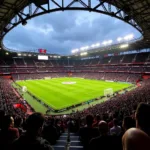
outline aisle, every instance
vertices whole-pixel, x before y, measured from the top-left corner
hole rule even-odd
[[[58,141],[57,139],[57,143],[53,146],[54,148],[54,150],[83,150],[83,147],[80,141],[79,140],[79,136],[74,133],[70,133],[70,144],[67,149],[66,143],[67,145],[67,133],[63,133],[60,137]]]

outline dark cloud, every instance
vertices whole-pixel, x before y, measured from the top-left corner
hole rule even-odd
[[[96,13],[92,13],[81,11],[66,11],[64,12],[58,12],[41,16],[28,21],[28,24],[25,26],[20,25],[14,29],[6,36],[4,40],[4,44],[8,47],[13,48],[29,50],[31,49],[46,48],[49,52],[53,53],[68,54],[70,53],[72,49],[81,47],[89,45],[89,46],[94,43],[100,42],[101,43],[105,40],[111,39],[115,42],[117,38],[132,33],[137,37],[141,36],[134,28],[127,24],[117,19],[104,15]]]

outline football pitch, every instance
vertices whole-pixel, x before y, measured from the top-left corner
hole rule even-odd
[[[111,88],[113,89],[113,92],[115,92],[131,86],[131,84],[129,83],[113,82],[109,82],[98,80],[94,80],[78,78],[55,78],[51,79],[33,80],[20,81],[16,81],[17,84],[21,86],[25,86],[27,87],[27,91],[54,109],[57,110],[61,109],[74,105],[91,100],[92,99],[99,97],[104,95],[104,90]]]

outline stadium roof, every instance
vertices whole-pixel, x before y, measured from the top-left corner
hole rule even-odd
[[[65,0],[61,0],[61,2],[62,6],[59,5],[58,1],[60,2],[60,0],[47,0],[43,0],[43,2],[49,1],[49,3],[54,3],[57,7],[58,9],[65,10],[69,10],[69,8],[72,10],[78,10],[82,7],[79,8],[70,6],[74,3],[79,3],[83,5],[84,9],[88,11],[93,11],[93,9],[96,13],[98,7],[102,6],[103,7],[105,12],[104,13],[109,15],[113,17],[115,17],[119,16],[121,19],[130,24],[143,34],[143,40],[139,41],[134,44],[136,48],[148,48],[150,45],[150,8],[150,0],[124,0],[120,1],[116,0],[99,0],[98,4],[93,8],[92,7],[90,2],[94,0],[70,0],[69,6],[68,4],[67,7],[64,6]],[[3,38],[6,34],[8,32],[14,27],[20,23],[25,24],[27,19],[31,19],[33,15],[33,17],[38,16],[38,9],[42,9],[45,13],[47,12],[45,8],[41,5],[40,4],[36,4],[35,3],[36,7],[33,12],[33,10],[31,2],[40,2],[37,0],[1,0],[0,3],[0,37],[1,45],[3,44],[2,39],[3,41]],[[24,12],[24,9],[27,5],[29,8],[29,12],[27,13]],[[111,7],[111,6],[115,6],[117,10],[116,12],[112,12]],[[104,3],[108,3],[108,7],[106,9],[106,5],[104,5]],[[15,22],[10,21],[14,18]],[[125,13],[120,13],[123,11]],[[88,3],[88,5],[85,4]]]

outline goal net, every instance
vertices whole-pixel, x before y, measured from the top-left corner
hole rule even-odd
[[[111,88],[107,88],[109,89],[105,89],[104,92],[104,96],[112,96],[113,94],[113,89]]]
[[[43,79],[48,80],[46,79],[51,79],[51,77],[46,77]]]

